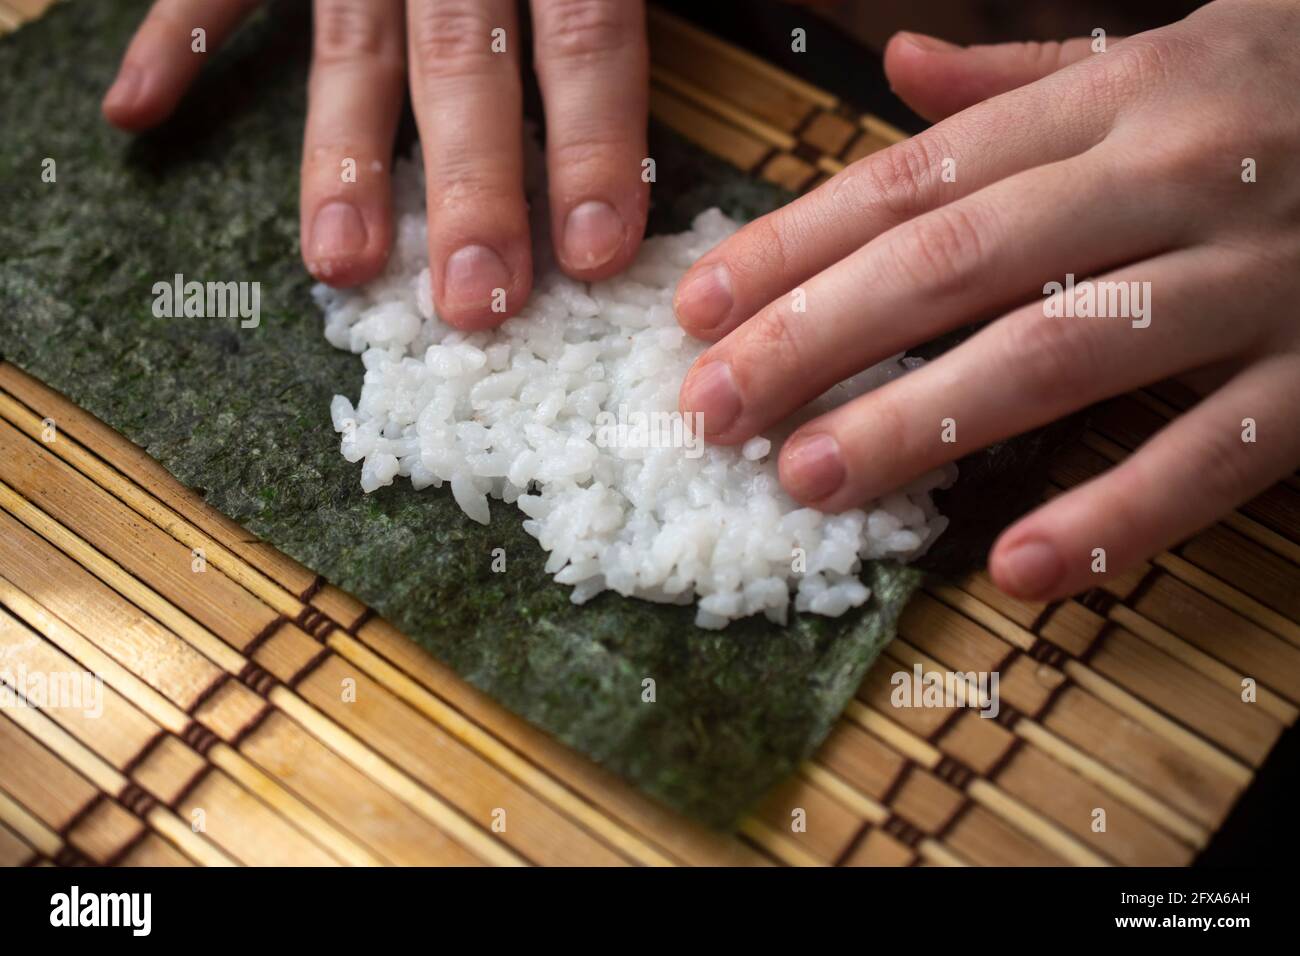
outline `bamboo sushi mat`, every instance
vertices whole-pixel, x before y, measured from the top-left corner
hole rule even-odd
[[[934,583],[911,602],[891,643],[818,753],[727,836],[676,816],[476,691],[351,597],[214,511],[124,437],[8,363],[0,368],[0,670],[36,673],[95,672],[104,678],[103,716],[31,707],[0,708],[0,864],[756,864],[829,865],[1186,864],[1205,846],[1300,705],[1300,484],[1293,476],[1177,548],[1077,599],[1043,606],[1007,599],[980,572],[956,583]],[[652,12],[654,116],[746,171],[799,191],[902,136],[889,126],[663,13]],[[1163,386],[1114,400],[1100,409],[1085,437],[1055,463],[1049,494],[1087,479],[1125,456],[1190,399]],[[889,675],[918,663],[928,670],[1001,672],[1001,712],[990,720],[969,709],[892,708]],[[0,0],[0,30],[40,13],[47,0]],[[1242,702],[1242,677],[1258,681],[1257,700]],[[1093,830],[1096,809],[1105,810],[1105,833]],[[501,809],[509,813],[504,833],[493,827]],[[355,703],[339,693],[351,679]],[[199,550],[207,570],[192,571]]]

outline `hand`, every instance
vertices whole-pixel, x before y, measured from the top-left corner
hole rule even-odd
[[[1285,0],[1217,0],[1179,23],[1093,50],[1091,40],[964,49],[907,33],[892,39],[884,63],[895,90],[938,124],[912,139],[862,159],[810,194],[746,226],[698,262],[678,286],[676,312],[687,331],[716,342],[695,364],[681,391],[682,410],[702,413],[706,437],[723,444],[743,442],[849,374],[949,330],[992,317],[994,321],[940,359],[800,427],[782,447],[781,483],[798,501],[832,511],[857,506],[944,462],[1101,400],[1168,377],[1209,369],[1223,384],[1111,471],[1050,501],[1003,532],[990,557],[990,572],[1001,589],[1025,599],[1048,600],[1093,586],[1093,549],[1105,548],[1108,572],[1119,573],[1216,519],[1300,464],[1300,168],[1300,60],[1295,51],[1300,9]],[[1068,277],[1135,284],[1127,318],[1050,317],[1064,296],[1046,296]],[[944,419],[954,422],[956,442],[944,441]]]
[[[532,285],[531,249],[523,181],[520,37],[513,0],[314,0],[314,42],[301,176],[301,230],[304,263],[316,278],[340,287],[367,282],[382,270],[393,241],[390,183],[392,146],[408,75],[426,168],[430,267],[438,313],[453,325],[471,330],[498,324],[523,306]],[[649,195],[641,174],[646,145],[648,69],[643,4],[638,0],[532,0],[537,71],[545,105],[553,241],[562,269],[576,278],[590,280],[616,274],[633,259],[643,235]],[[120,72],[102,107],[110,123],[136,131],[160,123],[176,108],[207,54],[193,52],[193,30],[205,30],[207,52],[214,52],[256,6],[256,0],[157,0],[129,46]],[[494,289],[505,289],[504,311],[492,311]],[[355,182],[344,181],[344,160],[355,160]]]

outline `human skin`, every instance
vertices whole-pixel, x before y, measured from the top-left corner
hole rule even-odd
[[[1096,549],[1105,550],[1107,574],[1118,573],[1211,522],[1300,464],[1300,326],[1293,306],[1300,292],[1300,122],[1294,103],[1300,64],[1294,50],[1300,14],[1285,0],[1218,0],[1182,22],[1093,50],[1093,40],[962,48],[915,34],[898,34],[886,49],[885,69],[897,93],[936,125],[919,136],[860,161],[809,195],[746,227],[699,262],[678,287],[677,316],[687,331],[714,342],[682,386],[682,410],[703,413],[707,438],[727,445],[743,442],[834,382],[884,357],[971,322],[996,319],[964,344],[917,372],[803,426],[780,451],[781,480],[795,499],[829,511],[853,507],[945,461],[1135,387],[1180,374],[1210,384],[1208,397],[1110,472],[1054,499],[1005,531],[989,556],[994,581],[1012,595],[1045,601],[1097,584]],[[316,0],[315,48],[303,163],[303,259],[316,277],[340,287],[366,281],[381,271],[392,242],[388,160],[405,82],[409,80],[429,171],[430,263],[439,314],[461,328],[488,328],[520,309],[532,283],[523,193],[514,4],[493,0]],[[538,68],[546,101],[553,239],[563,270],[582,280],[611,276],[631,261],[641,240],[648,196],[639,169],[645,151],[646,67],[643,12],[634,0],[533,0]],[[255,0],[160,0],[132,42],[103,112],[124,129],[145,129],[169,115],[202,65],[190,46],[191,29],[205,27],[211,53],[254,5]],[[1120,319],[1046,318],[1042,287],[1067,275],[1151,283],[1153,320],[1145,329]],[[508,54],[492,54],[487,39],[498,24],[506,31]],[[459,261],[468,283],[448,282],[447,260],[466,248]],[[338,176],[344,158],[356,159],[357,183]],[[615,211],[620,228],[589,209],[602,201]],[[506,310],[493,313],[488,292],[504,287]],[[570,246],[569,215],[586,205],[575,240]],[[1246,158],[1257,164],[1257,182],[1241,178]],[[954,422],[956,442],[943,442],[945,420]],[[1241,441],[1249,418],[1258,440]]]
[[[1027,600],[1049,600],[1081,591],[1192,534],[1300,465],[1300,129],[1300,7],[1285,0],[1217,0],[1179,23],[1093,49],[1093,41],[961,48],[927,37],[900,33],[885,50],[885,69],[897,94],[937,125],[909,140],[860,160],[810,194],[745,226],[695,264],[677,288],[676,311],[684,329],[713,343],[694,365],[681,390],[681,410],[702,413],[706,439],[741,444],[829,386],[867,366],[957,327],[993,319],[958,347],[915,371],[801,426],[780,449],[779,476],[788,493],[804,504],[831,511],[854,507],[944,462],[1140,386],[1191,373],[1212,384],[1206,396],[1110,471],[1051,500],[1004,531],[990,553],[990,573],[1000,589]],[[1151,284],[1149,326],[1119,318],[1048,317],[1044,285],[1067,276]],[[953,422],[956,441],[944,441],[944,420]]]
[[[391,155],[405,90],[409,86],[425,162],[431,279],[439,316],[463,330],[495,326],[522,308],[532,287],[532,259],[524,188],[520,40],[516,0],[314,0],[314,36],[301,174],[301,243],[304,262],[315,278],[340,288],[364,283],[381,273],[392,245]],[[552,236],[562,270],[577,279],[594,280],[616,274],[633,260],[644,234],[649,188],[641,175],[647,148],[648,61],[642,0],[532,0],[535,64],[545,108]],[[102,105],[106,119],[134,132],[157,125],[175,110],[205,61],[258,5],[258,0],[157,0],[128,47],[120,70]],[[205,30],[206,52],[194,52],[195,29]],[[350,159],[356,181],[344,177]]]

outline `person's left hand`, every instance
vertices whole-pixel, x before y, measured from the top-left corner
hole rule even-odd
[[[1183,373],[1210,369],[1222,386],[1110,471],[1052,500],[1005,531],[991,553],[990,572],[1001,589],[1026,599],[1047,601],[1096,584],[1094,549],[1105,549],[1107,574],[1121,572],[1247,500],[1300,463],[1300,108],[1299,7],[1284,0],[1217,0],[1179,23],[1092,50],[1092,41],[968,48],[902,33],[886,49],[885,69],[899,94],[937,126],[857,162],[804,198],[749,224],[699,261],[678,285],[676,309],[685,330],[716,342],[695,364],[681,391],[682,411],[702,413],[705,437],[721,444],[741,443],[862,368],[963,325],[995,320],[941,358],[798,428],[780,452],[780,481],[796,500],[830,512],[858,506],[936,466],[1114,395]],[[1123,318],[1053,317],[1065,295],[1046,296],[1070,274],[1137,294]]]

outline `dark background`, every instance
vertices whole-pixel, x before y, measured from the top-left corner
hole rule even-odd
[[[1116,37],[1155,28],[1180,18],[1202,4],[1178,0],[1145,0],[1140,4],[1110,0],[1071,2],[1040,0],[931,0],[848,0],[811,9],[770,0],[657,0],[659,5],[825,89],[862,111],[869,111],[913,133],[927,125],[892,94],[884,77],[879,54],[888,38],[902,28],[962,43],[986,43],[1022,40],[1050,40],[1089,35],[1096,26]],[[1300,818],[1293,812],[1300,786],[1300,727],[1285,731],[1260,773],[1197,861],[1198,866],[1251,866],[1277,859],[1300,846]],[[796,25],[807,30],[808,53],[791,52],[790,32]]]

